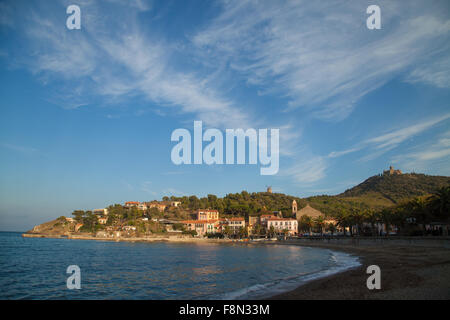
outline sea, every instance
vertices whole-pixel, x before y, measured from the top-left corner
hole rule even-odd
[[[293,245],[228,243],[174,243],[170,242],[140,243],[40,238],[23,238],[19,232],[0,232],[0,299],[49,299],[53,300],[116,299],[156,299],[160,300],[173,299],[205,300],[214,299],[261,299],[294,289],[306,282],[359,266],[360,262],[357,257],[348,254],[325,249],[302,247]],[[69,289],[67,283],[72,274],[67,272],[68,267],[74,265],[79,266],[80,282],[80,289]]]

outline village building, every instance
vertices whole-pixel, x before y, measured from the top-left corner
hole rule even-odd
[[[320,211],[314,208],[312,208],[308,203],[306,206],[297,212],[296,219],[299,220],[303,216],[307,216],[314,220],[322,216],[324,220],[324,224],[332,224],[336,226],[337,225],[337,221],[335,219],[328,217]]]
[[[288,218],[270,218],[268,219],[267,220],[267,227],[269,231],[273,226],[273,228],[276,233],[282,233],[287,232],[288,235],[296,235],[298,232],[298,222],[296,219]]]
[[[181,202],[179,201],[171,201],[170,204],[172,207],[179,207],[181,204]]]
[[[298,209],[297,203],[295,199],[292,202],[292,213],[294,217],[296,217]]]
[[[197,217],[197,220],[218,220],[219,218],[219,212],[216,210],[203,209],[199,209],[196,213]]]
[[[159,201],[154,201],[150,202],[146,202],[147,208],[149,209],[154,208],[158,209],[159,212],[164,212],[166,208],[170,206],[170,202],[163,201],[157,202]]]
[[[127,208],[136,207],[140,210],[145,211],[152,208],[157,208],[159,212],[164,212],[167,207],[177,207],[182,203],[178,201],[155,201],[147,202],[127,201],[129,202],[125,202],[124,206]]]
[[[267,221],[272,218],[277,218],[277,216],[272,214],[265,214],[260,216],[260,223],[263,228],[267,229]]]
[[[260,217],[258,216],[249,216],[249,221],[247,227],[248,234],[253,233],[257,224],[258,226],[260,223]]]
[[[98,217],[98,222],[103,225],[107,223],[108,218],[104,217]]]
[[[226,219],[222,220],[222,231],[224,230],[225,226],[228,226],[230,228],[231,232],[235,234],[239,232],[241,228],[244,228],[244,230],[246,226],[245,221],[245,220],[246,219],[237,217],[235,218]]]
[[[137,207],[138,209],[144,211],[148,209],[147,205],[144,201],[143,203],[139,203]]]
[[[135,207],[137,207],[140,203],[141,202],[133,201],[127,201],[129,202],[125,202],[124,206],[128,208]]]
[[[186,220],[182,222],[187,230],[190,231],[194,231],[196,232],[198,236],[204,236],[209,233],[217,233],[219,230],[219,220]]]
[[[106,208],[103,208],[99,209],[95,209],[93,210],[93,214],[98,215],[108,215],[108,209]]]

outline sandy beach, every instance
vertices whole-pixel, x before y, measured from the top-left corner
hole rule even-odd
[[[270,298],[279,300],[332,299],[340,299],[344,300],[353,299],[450,299],[450,249],[445,247],[421,245],[399,245],[395,244],[383,245],[366,245],[362,244],[354,245],[342,244],[310,243],[306,242],[295,244],[304,246],[325,248],[357,255],[360,259],[362,266],[357,268],[307,283],[294,290]],[[381,290],[369,290],[366,285],[367,278],[366,269],[370,265],[378,265],[381,270]]]

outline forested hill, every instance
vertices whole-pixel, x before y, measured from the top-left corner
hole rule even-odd
[[[352,188],[347,190],[341,194],[337,195],[337,197],[359,199],[369,203],[378,202],[381,204],[396,204],[404,200],[419,196],[430,194],[435,192],[442,187],[450,185],[450,177],[440,176],[433,176],[411,173],[412,174],[390,175],[378,175],[369,178],[360,184]]]
[[[282,211],[285,217],[292,216],[291,204],[294,198],[297,202],[299,210],[308,204],[328,215],[332,215],[355,208],[366,209],[366,208],[379,209],[396,205],[403,200],[407,200],[417,196],[432,194],[442,187],[450,185],[450,177],[438,176],[429,176],[422,174],[403,174],[401,175],[392,175],[374,176],[341,194],[332,196],[326,195],[301,198],[278,193],[259,192],[250,193],[246,191],[239,193],[231,193],[222,198],[212,195],[200,198],[194,196],[174,197],[164,197],[163,200],[174,200],[182,202],[182,208],[189,210],[204,208],[217,209],[222,215],[243,216],[268,213],[275,211]]]

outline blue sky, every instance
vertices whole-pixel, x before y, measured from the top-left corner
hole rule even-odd
[[[318,194],[337,194],[392,165],[403,170],[450,176],[450,5],[448,1],[368,1],[117,1],[9,1],[0,1],[0,230],[26,230],[34,225],[61,215],[69,216],[74,209],[92,209],[129,200],[146,201],[172,195],[198,195],[262,191],[270,184],[275,191],[303,197]],[[257,165],[174,165],[170,159],[172,131],[179,128],[193,129],[193,120],[202,120],[205,128],[280,128],[280,170],[276,176],[261,176]],[[366,26],[366,7],[375,3],[381,7],[382,30],[369,30]],[[66,9],[71,3],[81,7],[81,30],[68,30]]]

